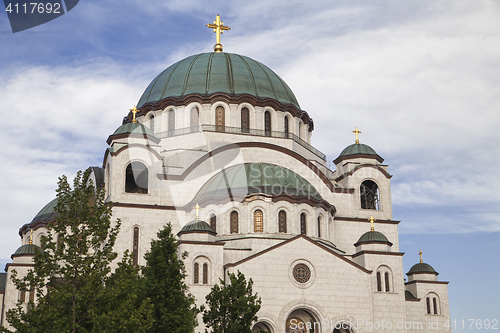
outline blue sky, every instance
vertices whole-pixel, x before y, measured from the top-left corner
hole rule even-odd
[[[265,0],[259,1],[148,1],[126,0],[98,1],[82,0],[71,12],[46,24],[15,34],[11,32],[6,13],[0,13],[0,95],[3,126],[0,136],[4,152],[0,155],[1,173],[0,263],[5,263],[20,244],[17,231],[55,196],[57,177],[65,173],[69,177],[91,165],[101,166],[107,136],[113,132],[153,78],[172,63],[193,54],[211,51],[215,40],[213,32],[204,26],[219,14],[231,30],[221,37],[225,51],[246,55],[269,66],[289,84],[302,106],[315,121],[313,145],[328,155],[328,161],[334,160],[343,148],[354,141],[352,131],[357,125],[362,132],[360,140],[374,148],[385,160],[391,173],[394,219],[402,221],[399,228],[406,272],[418,259],[418,249],[423,249],[425,261],[431,264],[449,284],[451,314],[454,319],[500,319],[500,289],[494,278],[500,274],[500,191],[499,163],[500,149],[500,2],[492,0],[322,1]]]

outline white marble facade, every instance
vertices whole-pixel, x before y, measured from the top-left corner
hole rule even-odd
[[[336,160],[335,170],[328,169],[325,158],[310,148],[312,130],[302,119],[283,109],[228,101],[205,102],[201,100],[152,110],[142,109],[136,120],[154,131],[154,137],[130,134],[110,136],[102,167],[93,169],[95,181],[105,187],[107,200],[114,202],[113,217],[122,221],[122,228],[114,249],[120,254],[127,250],[135,251],[139,265],[145,264],[144,256],[158,230],[170,221],[176,234],[190,221],[196,220],[195,204],[200,204],[199,219],[210,225],[215,215],[215,234],[201,230],[188,231],[180,234],[180,252],[188,251],[185,261],[188,286],[200,306],[212,286],[229,273],[240,271],[254,281],[254,290],[263,300],[255,327],[272,332],[310,332],[309,325],[315,327],[314,332],[448,332],[444,325],[449,318],[447,285],[434,274],[414,274],[406,284],[398,238],[398,221],[393,220],[389,168],[378,155],[352,154]],[[317,192],[322,200],[276,193],[253,193],[238,197],[229,192],[224,198],[200,197],[202,202],[195,202],[205,184],[225,170],[246,163],[276,165],[291,171],[305,179]],[[221,106],[225,109],[225,127],[241,128],[241,109],[245,106],[250,112],[250,129],[265,130],[264,113],[270,111],[272,131],[283,132],[285,117],[289,117],[288,131],[305,142],[292,138],[229,132],[223,129],[209,130],[192,126],[190,113],[193,108],[199,109],[199,125],[215,125],[215,109]],[[9,280],[13,268],[22,274],[29,268],[32,255],[15,256],[7,268],[5,290],[2,294],[2,324],[6,325],[4,312],[15,305],[20,296]],[[147,170],[146,193],[127,189],[127,168],[132,162],[141,163]],[[362,183],[368,180],[376,185],[377,206],[362,208]],[[376,241],[355,245],[362,236],[371,230],[370,216],[375,219],[374,230],[384,234],[390,244]],[[29,231],[33,230],[34,243],[38,244],[45,227],[43,223],[21,227],[22,244],[29,243]],[[231,218],[238,214],[238,231],[231,230]],[[175,112],[175,124],[169,126],[169,112]],[[195,332],[204,332],[201,316]],[[286,213],[286,222],[280,223],[281,212]],[[439,321],[438,330],[428,325]],[[426,305],[428,297],[432,306],[429,312]],[[351,129],[345,129],[346,136],[350,136]],[[259,224],[254,220],[259,213]],[[172,128],[179,131],[168,134]],[[377,282],[377,272],[382,278]]]

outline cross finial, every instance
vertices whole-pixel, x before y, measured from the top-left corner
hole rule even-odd
[[[30,237],[29,244],[33,244],[33,231],[31,228],[30,230],[31,234],[30,232]]]
[[[358,144],[359,144],[359,133],[360,135],[361,131],[359,131],[357,127],[356,127],[355,131],[352,132],[356,134],[356,139],[355,143]]]
[[[224,33],[222,32],[225,30],[230,30],[230,28],[226,26],[224,26],[222,20],[221,22],[220,17],[218,13],[216,17],[216,20],[213,21],[213,24],[207,24],[206,26],[210,28],[213,28],[214,33],[216,33],[216,43],[214,47],[214,51],[217,52],[221,52],[223,51],[223,47],[220,43],[220,35]]]
[[[131,122],[136,123],[136,113],[140,111],[136,108],[136,105],[134,105],[133,109],[129,109],[133,114],[133,121]]]
[[[420,249],[419,253],[420,257],[420,263],[423,263],[422,256],[422,252]]]
[[[200,205],[199,207],[198,202],[195,207],[194,207],[196,211],[196,220],[199,220],[199,215]]]
[[[374,231],[374,221],[375,221],[372,215],[369,220],[371,223],[371,231]]]

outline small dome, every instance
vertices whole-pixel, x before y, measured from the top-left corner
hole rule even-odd
[[[426,263],[418,263],[414,265],[407,274],[408,275],[414,274],[417,273],[426,273],[438,275],[438,274],[433,268],[433,267]]]
[[[386,237],[385,235],[380,232],[376,231],[369,231],[364,234],[359,238],[358,242],[353,245],[356,246],[366,243],[382,243],[387,244],[391,246],[393,245]]]
[[[338,157],[347,156],[360,154],[369,155],[373,155],[378,156],[378,155],[374,149],[367,145],[363,144],[352,144],[344,149]]]
[[[35,253],[41,251],[41,249],[39,246],[32,244],[25,244],[18,248],[12,256],[12,257],[16,256],[29,255],[35,255]]]
[[[298,102],[289,86],[275,73],[271,69],[259,62],[247,57],[230,53],[217,53],[213,52],[194,55],[179,61],[166,69],[153,80],[146,89],[138,102],[137,107],[141,108],[145,103],[155,103],[169,97],[176,98],[182,98],[191,94],[196,94],[206,98],[217,93],[223,93],[232,97],[236,97],[244,95],[250,95],[260,100],[271,98],[285,105],[290,104],[301,110]]]
[[[132,123],[127,123],[119,127],[112,135],[129,134],[136,134],[154,136],[154,133],[146,126],[137,122],[135,123],[130,122]]]
[[[57,204],[58,199],[56,198],[55,198],[42,208],[33,219],[30,224],[40,221],[50,221],[55,219],[57,215],[57,214],[54,210]]]
[[[201,188],[192,202],[201,202],[207,199],[219,199],[230,196],[233,197],[245,197],[251,194],[260,194],[275,195],[286,194],[294,197],[303,198],[301,197],[310,198],[319,201],[323,200],[319,193],[312,184],[296,173],[281,166],[265,163],[245,163],[232,166],[219,172],[206,182]]]
[[[193,220],[185,225],[177,235],[179,236],[180,235],[185,233],[196,232],[205,232],[210,233],[214,235],[216,235],[216,233],[212,227],[207,223],[205,221],[199,220]]]

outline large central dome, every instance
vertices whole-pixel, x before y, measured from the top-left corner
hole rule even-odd
[[[276,100],[284,105],[291,104],[300,110],[300,107],[293,93],[286,83],[275,73],[271,69],[259,62],[247,57],[235,54],[222,53],[204,53],[186,58],[170,66],[157,76],[149,85],[138,102],[138,108],[149,102],[154,103],[168,97],[179,98],[192,94],[196,94],[205,97],[218,93],[223,93],[232,97],[236,97],[247,94],[262,100],[269,98]]]

